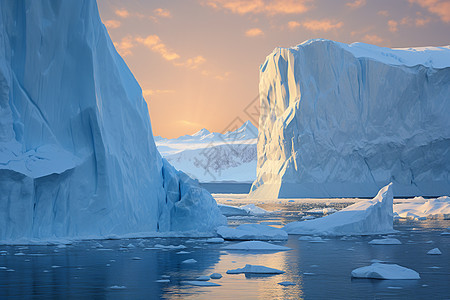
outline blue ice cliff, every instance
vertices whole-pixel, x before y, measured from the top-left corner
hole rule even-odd
[[[99,237],[161,231],[189,231],[208,232],[225,222],[213,198],[186,175],[177,171],[161,157],[155,146],[148,111],[140,87],[121,57],[116,51],[100,19],[96,0],[59,1],[41,0],[0,2],[0,241],[36,239]]]
[[[260,70],[260,97],[261,109],[257,150],[258,155],[257,178],[252,187],[251,196],[256,197],[373,197],[381,187],[393,181],[394,196],[434,196],[450,194],[450,46],[401,49],[389,49],[361,43],[356,43],[349,45],[327,40],[311,40],[292,48],[277,48],[267,57]]]

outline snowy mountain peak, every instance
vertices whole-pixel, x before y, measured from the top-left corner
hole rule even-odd
[[[200,137],[210,134],[210,131],[205,128],[202,129],[192,135],[193,136]]]

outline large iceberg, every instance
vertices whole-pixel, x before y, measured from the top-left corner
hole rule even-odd
[[[100,18],[95,0],[60,1],[41,0],[29,1],[1,1],[0,12],[0,241],[35,239],[98,237],[146,232],[189,230],[207,232],[226,222],[210,194],[200,188],[187,176],[177,171],[162,159],[154,143],[148,112],[140,87],[123,60],[116,51]]]
[[[332,41],[319,39],[311,40],[292,48],[276,48],[260,67],[260,101],[261,109],[257,150],[258,154],[257,178],[252,187],[251,196],[263,198],[316,197],[369,197],[389,182],[395,182],[395,196],[432,196],[450,194],[450,74],[450,46],[401,49],[389,49],[361,43],[348,45]]]

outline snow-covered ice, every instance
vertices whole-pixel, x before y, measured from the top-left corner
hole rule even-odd
[[[249,215],[249,211],[244,209],[240,207],[222,204],[218,204],[218,206],[221,212],[224,216],[245,216]]]
[[[450,106],[447,98],[450,93],[450,46],[400,49],[390,49],[361,43],[347,44],[316,38],[290,48],[276,48],[260,67],[260,114],[257,150],[258,154],[257,179],[253,184],[250,196],[255,198],[358,197],[369,197],[375,194],[379,188],[391,182],[395,184],[395,196],[418,196],[450,195],[450,163],[448,152],[450,145]]]
[[[427,200],[422,197],[416,197],[412,199],[407,199],[399,201],[399,203],[394,204],[394,216],[398,216],[400,218],[412,219],[416,220],[431,219],[450,219],[450,197],[445,196],[434,199],[429,199]]]
[[[442,253],[439,248],[434,248],[432,249],[426,253],[429,255],[441,255]]]
[[[250,204],[239,207],[242,209],[243,209],[248,212],[249,215],[261,216],[266,215],[272,213],[259,207],[252,203]]]
[[[384,238],[382,239],[374,239],[369,242],[369,244],[376,245],[397,245],[402,244],[400,240],[393,238]]]
[[[415,271],[395,264],[373,263],[372,265],[359,268],[356,269],[351,272],[351,276],[355,278],[387,279],[420,279],[420,275]]]
[[[215,237],[217,238],[210,238],[206,240],[206,243],[223,243],[224,241],[224,239],[222,238]]]
[[[280,229],[265,225],[257,224],[243,224],[233,228],[225,226],[220,226],[217,230],[217,234],[223,238],[227,240],[287,240],[288,238],[286,231]]]
[[[284,251],[291,250],[293,249],[283,246],[277,245],[262,241],[246,241],[230,245],[223,247],[222,248],[222,249],[227,250],[254,250],[273,251]]]
[[[342,210],[330,215],[318,219],[289,223],[283,228],[288,234],[325,235],[339,236],[340,235],[363,235],[384,234],[394,232],[393,227],[393,196],[392,183],[380,189],[376,197],[371,200],[364,200],[349,206]]]
[[[209,281],[211,279],[210,276],[204,275],[198,277],[197,276],[196,281]]]
[[[68,238],[72,239],[105,238],[111,235],[139,234],[145,232],[185,231],[212,232],[217,226],[227,224],[211,195],[185,174],[176,170],[160,156],[154,142],[147,106],[138,83],[116,50],[100,18],[95,0],[58,2],[57,9],[48,1],[32,1],[19,5],[14,1],[2,3],[0,21],[0,114],[0,241],[11,243],[18,241]]]
[[[284,282],[280,282],[277,284],[284,286],[289,286],[296,285],[296,283],[288,281],[282,281]]]
[[[244,267],[231,270],[229,270],[225,273],[230,274],[242,274],[240,273],[249,274],[282,274],[285,272],[274,268],[266,267],[267,266],[253,265],[248,264]]]
[[[188,259],[181,262],[184,264],[191,264],[196,263],[198,262],[194,259]]]

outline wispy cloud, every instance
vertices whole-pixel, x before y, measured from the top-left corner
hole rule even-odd
[[[132,54],[132,49],[135,45],[134,44],[134,40],[132,36],[128,35],[128,36],[123,37],[120,42],[116,43],[114,43],[115,47],[121,56],[125,57]]]
[[[394,20],[390,20],[388,21],[389,31],[393,32],[397,32],[398,30],[398,22]]]
[[[384,39],[379,36],[375,34],[366,34],[362,39],[363,41],[367,43],[374,44],[378,45],[384,41]]]
[[[122,18],[126,18],[130,16],[130,14],[128,10],[124,9],[116,9],[115,12],[116,15]]]
[[[359,8],[365,5],[366,4],[366,0],[356,0],[352,2],[347,2],[346,5],[347,6],[353,9]]]
[[[216,9],[224,9],[236,14],[244,15],[247,14],[264,14],[268,15],[287,14],[299,14],[304,13],[311,9],[313,0],[202,0],[202,3],[207,5]]]
[[[115,29],[120,27],[121,26],[121,22],[117,20],[106,20],[104,23],[105,27],[109,29]]]
[[[301,26],[301,23],[300,23],[296,21],[291,21],[289,22],[288,23],[288,28],[292,30],[296,28]]]
[[[311,31],[322,31],[327,32],[334,29],[338,29],[342,27],[344,23],[342,22],[333,22],[332,20],[324,19],[322,20],[314,20],[306,21],[300,24],[303,26],[303,27]]]
[[[439,16],[442,21],[448,23],[450,22],[450,1],[446,0],[409,0],[410,3],[415,3],[426,9],[430,12]]]
[[[144,45],[154,52],[159,53],[165,60],[170,61],[180,58],[180,56],[175,52],[169,49],[168,48],[161,40],[158,35],[150,35],[144,38],[140,37],[138,37],[135,39],[137,43]]]
[[[185,62],[175,62],[174,64],[177,66],[182,66],[186,67],[190,69],[196,69],[205,62],[206,62],[206,59],[202,56],[200,55],[196,56],[197,57],[187,59]]]
[[[424,26],[430,22],[432,20],[429,18],[417,18],[415,21],[415,23],[416,27],[420,27]]]
[[[386,10],[381,10],[380,12],[379,10],[377,14],[382,16],[387,17],[389,16],[389,12]]]
[[[172,17],[171,13],[168,9],[158,8],[153,11],[155,15],[160,16],[158,17],[168,18]]]
[[[142,92],[144,97],[147,97],[157,95],[168,94],[176,92],[174,90],[160,89],[143,89],[143,91]]]
[[[256,37],[264,35],[264,32],[259,28],[250,28],[252,29],[248,29],[245,33],[246,36],[249,37]]]

